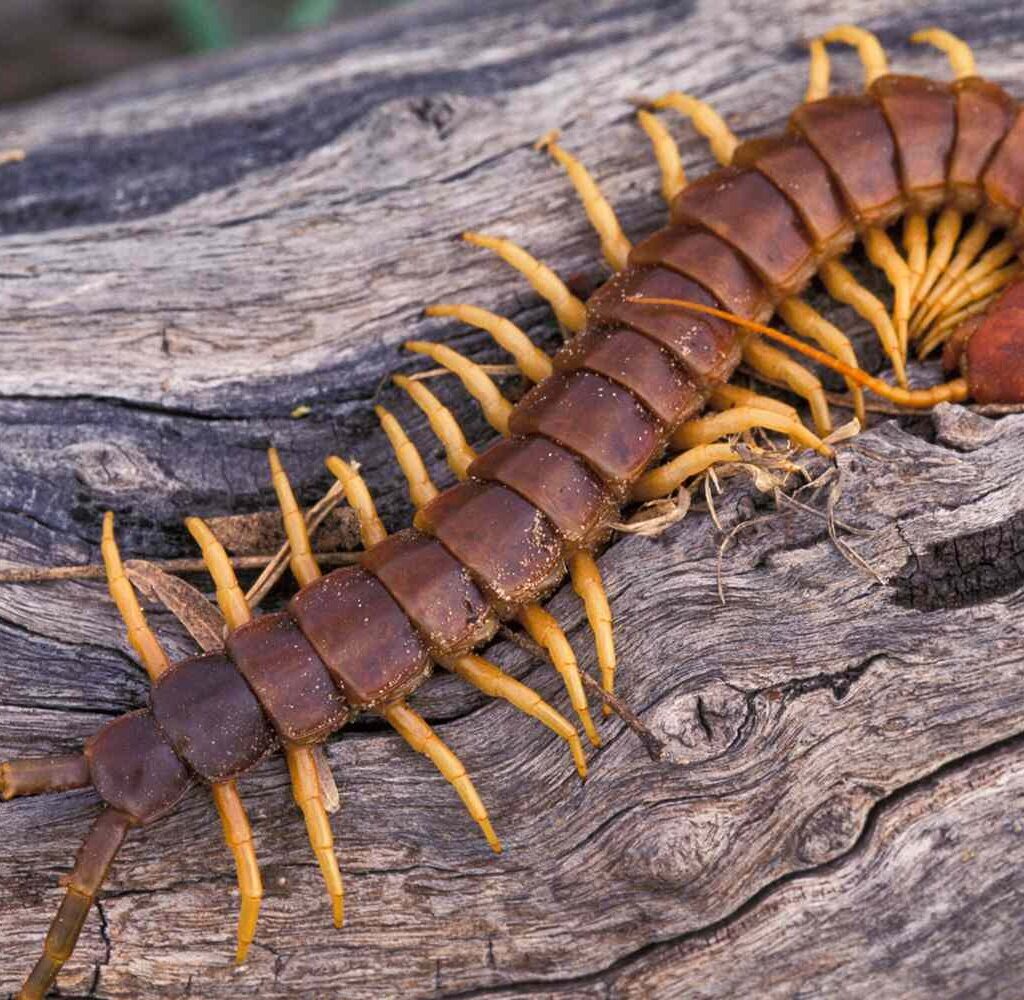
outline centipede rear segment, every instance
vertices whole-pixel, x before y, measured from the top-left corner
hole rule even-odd
[[[841,371],[851,388],[850,405],[862,415],[864,387],[906,406],[928,406],[942,400],[1024,401],[1024,329],[1016,249],[1024,238],[1024,116],[1006,92],[977,76],[965,44],[936,29],[920,35],[949,53],[957,78],[951,85],[891,74],[873,35],[845,26],[824,37],[858,46],[869,86],[862,96],[829,97],[824,42],[814,42],[809,97],[793,114],[786,135],[739,142],[711,109],[686,95],[671,93],[641,112],[641,124],[654,143],[670,208],[670,225],[633,247],[586,169],[551,138],[544,145],[569,172],[616,274],[584,304],[546,267],[506,240],[469,232],[467,241],[495,251],[530,280],[572,337],[553,359],[505,319],[468,304],[436,305],[427,311],[486,329],[509,352],[533,387],[514,406],[479,366],[441,345],[418,341],[407,346],[454,372],[477,400],[499,439],[479,454],[424,382],[398,377],[395,383],[424,411],[443,445],[457,484],[440,491],[394,413],[377,407],[416,506],[413,527],[387,535],[358,469],[336,457],[327,461],[359,519],[365,551],[358,565],[321,575],[305,524],[275,451],[269,464],[300,589],[284,612],[253,618],[224,549],[201,519],[187,520],[213,578],[228,631],[224,650],[172,664],[151,630],[124,572],[108,514],[103,529],[103,554],[112,595],[153,686],[150,705],[107,724],[78,755],[5,763],[0,769],[3,798],[91,786],[106,805],[78,856],[64,900],[21,997],[43,998],[67,960],[118,849],[132,828],[158,821],[198,781],[210,787],[238,873],[241,904],[237,958],[241,962],[254,938],[263,889],[249,824],[235,781],[268,754],[282,749],[338,927],[344,920],[343,886],[311,750],[361,712],[378,712],[449,780],[494,850],[501,848],[483,804],[460,761],[405,700],[438,665],[539,720],[565,740],[582,778],[587,765],[574,724],[531,690],[476,653],[503,621],[514,622],[547,652],[590,743],[601,744],[573,651],[558,622],[539,604],[569,574],[593,629],[603,687],[613,690],[616,666],[610,611],[595,558],[623,506],[670,495],[710,466],[738,458],[730,436],[758,426],[828,454],[831,413],[816,375],[767,341],[772,331],[760,328],[776,311],[811,348],[794,347]],[[894,370],[895,386],[861,372],[848,338],[800,298],[814,276],[873,325]],[[674,143],[651,109],[683,110],[710,139],[723,168],[687,184]],[[807,400],[816,432],[804,426],[792,406],[729,384],[741,362]],[[894,285],[891,309],[859,283],[838,259],[858,241]],[[912,348],[925,357],[941,345],[951,380],[926,389],[909,387],[905,363]],[[902,217],[903,255],[885,230]]]

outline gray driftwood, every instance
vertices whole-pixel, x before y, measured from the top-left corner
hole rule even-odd
[[[208,795],[196,790],[169,820],[131,838],[62,981],[62,995],[97,997],[1017,997],[1023,995],[1024,628],[1024,414],[994,420],[948,406],[925,418],[878,421],[840,453],[840,537],[874,568],[875,578],[843,558],[821,518],[832,485],[804,498],[819,514],[775,504],[740,478],[726,482],[715,508],[726,532],[746,519],[716,573],[721,534],[700,509],[657,539],[623,538],[602,559],[619,626],[621,694],[666,747],[656,764],[616,719],[582,787],[561,744],[543,728],[443,677],[428,683],[415,701],[470,767],[507,850],[493,858],[448,786],[390,732],[366,719],[328,747],[344,801],[333,821],[348,892],[349,926],[336,933],[279,757],[242,782],[269,891],[256,944],[244,969],[231,966],[237,900],[233,872]],[[192,554],[180,518],[270,508],[263,447],[281,447],[306,503],[328,486],[320,459],[333,449],[361,461],[390,527],[406,523],[409,507],[369,405],[387,373],[414,367],[397,349],[409,335],[444,337],[479,360],[501,360],[480,336],[420,318],[426,301],[464,298],[507,313],[548,344],[558,338],[545,312],[509,271],[452,240],[467,225],[517,237],[585,287],[603,277],[596,246],[565,179],[528,145],[552,126],[596,170],[635,236],[661,221],[656,173],[626,99],[676,85],[713,100],[741,134],[780,126],[805,85],[803,39],[842,17],[876,28],[902,68],[946,75],[943,59],[904,44],[911,29],[936,21],[969,38],[986,73],[1024,92],[1024,38],[1014,3],[782,3],[429,4],[398,17],[116,80],[0,115],[4,146],[25,148],[25,162],[1,167],[0,554],[8,565],[96,562],[101,511],[115,509],[126,554],[154,559]],[[0,586],[0,757],[71,750],[109,718],[143,703],[147,690],[101,582]],[[8,803],[0,811],[0,992],[14,992],[59,901],[58,883],[97,808],[90,793]],[[506,642],[490,655],[563,708],[566,701],[554,672]],[[565,589],[551,602],[591,671],[594,657],[574,595]],[[416,416],[385,388],[441,476],[439,453]],[[193,648],[166,612],[151,616],[178,655]],[[709,167],[705,147],[680,127],[690,171]],[[482,422],[458,393],[437,383],[479,440]],[[839,85],[860,83],[853,56],[836,57]]]

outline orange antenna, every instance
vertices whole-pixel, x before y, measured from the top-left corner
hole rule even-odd
[[[937,386],[921,389],[903,389],[889,384],[841,361],[789,335],[764,324],[741,317],[725,310],[682,299],[639,296],[629,296],[626,301],[640,305],[666,306],[711,315],[780,343],[867,388],[881,397],[908,408],[929,408],[942,401],[961,402],[968,398],[966,379],[958,378]]]

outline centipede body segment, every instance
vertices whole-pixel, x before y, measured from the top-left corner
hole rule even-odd
[[[864,388],[907,406],[929,406],[942,399],[1024,402],[1024,285],[1018,277],[1024,228],[1024,113],[1002,89],[978,76],[967,45],[937,28],[914,36],[947,52],[956,78],[951,84],[892,74],[877,39],[863,30],[843,25],[812,42],[809,92],[781,136],[740,141],[712,107],[686,94],[670,92],[639,112],[641,127],[653,144],[671,214],[668,226],[632,247],[590,173],[550,134],[539,145],[569,173],[615,274],[584,304],[551,269],[502,237],[467,232],[466,241],[496,253],[524,275],[572,337],[552,359],[507,319],[464,302],[432,305],[426,313],[483,328],[510,354],[532,387],[513,405],[482,368],[443,345],[417,340],[406,345],[458,376],[500,438],[479,453],[424,382],[396,376],[395,382],[427,416],[458,482],[440,490],[394,412],[376,408],[417,508],[412,526],[388,535],[357,467],[334,456],[327,461],[358,517],[365,550],[357,564],[322,576],[281,460],[272,449],[270,468],[300,589],[284,611],[253,617],[220,541],[200,518],[186,521],[213,578],[227,633],[224,649],[172,663],[149,626],[121,563],[110,513],[103,522],[102,550],[110,591],[153,686],[149,705],[108,723],[78,754],[0,764],[2,798],[92,787],[105,804],[68,879],[66,896],[20,997],[37,1000],[55,983],[121,844],[130,831],[165,816],[196,782],[209,786],[238,872],[240,902],[237,960],[243,961],[256,932],[263,890],[252,832],[235,779],[281,748],[338,926],[344,921],[344,889],[312,750],[360,712],[376,712],[444,774],[495,852],[502,848],[483,804],[458,757],[405,701],[438,665],[536,719],[566,742],[582,778],[587,768],[578,731],[564,715],[478,653],[503,621],[516,623],[547,653],[591,745],[600,745],[575,653],[559,623],[539,603],[569,574],[593,630],[602,684],[610,692],[618,672],[609,605],[595,557],[624,505],[664,497],[713,464],[737,459],[731,436],[754,427],[771,430],[827,455],[831,413],[819,380],[798,358],[807,355],[844,375],[853,409],[862,416]],[[814,277],[873,326],[894,373],[896,386],[861,371],[849,338],[801,298]],[[721,169],[688,183],[675,142],[656,111],[681,111],[709,140]],[[830,97],[827,40],[854,45],[865,66],[866,92]],[[813,433],[787,403],[728,384],[743,361],[757,374],[786,385],[809,404]],[[862,285],[839,260],[858,241],[894,287],[890,306]],[[941,346],[949,383],[918,389],[909,386],[906,362],[912,348],[924,356]],[[784,335],[765,325],[776,311],[794,331]],[[886,231],[903,218],[900,238]]]

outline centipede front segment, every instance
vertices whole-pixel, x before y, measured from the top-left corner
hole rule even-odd
[[[406,701],[437,665],[538,720],[566,742],[581,778],[588,768],[576,728],[565,716],[477,652],[505,621],[522,629],[545,651],[592,746],[601,744],[572,647],[558,622],[540,604],[569,574],[593,632],[603,688],[612,693],[617,668],[610,608],[595,558],[626,505],[671,495],[714,464],[736,460],[732,436],[754,428],[770,429],[829,456],[830,408],[818,377],[772,339],[841,372],[851,389],[850,405],[862,418],[864,387],[906,407],[926,407],[943,400],[1024,401],[1024,313],[1017,252],[1024,237],[1024,116],[1004,90],[978,77],[967,45],[938,28],[914,36],[947,52],[957,79],[950,84],[891,74],[875,37],[846,25],[811,43],[811,85],[783,135],[740,142],[710,107],[678,91],[653,100],[639,115],[660,163],[670,223],[633,247],[587,170],[549,135],[541,145],[569,172],[615,273],[584,305],[548,267],[500,236],[466,233],[467,241],[493,251],[522,273],[553,309],[570,338],[551,359],[509,321],[468,303],[433,305],[426,311],[485,329],[510,354],[532,387],[513,405],[480,366],[442,345],[417,340],[407,346],[457,375],[500,437],[479,453],[424,381],[396,376],[395,382],[427,416],[458,482],[440,490],[395,414],[376,407],[416,507],[413,526],[388,535],[357,467],[335,456],[327,460],[358,520],[365,550],[356,564],[322,576],[303,517],[276,452],[269,461],[299,589],[284,611],[253,618],[222,544],[200,518],[186,521],[213,579],[227,629],[224,650],[172,663],[149,626],[121,563],[110,513],[103,523],[102,550],[111,594],[153,687],[149,706],[110,722],[77,754],[0,765],[3,798],[92,786],[105,807],[82,849],[40,959],[21,990],[23,1000],[39,1000],[55,982],[126,834],[167,814],[196,782],[209,786],[237,865],[241,904],[236,959],[243,961],[256,932],[263,888],[251,830],[235,781],[268,754],[282,750],[338,926],[344,921],[344,890],[312,750],[361,712],[376,712],[446,776],[495,852],[502,848],[483,804],[459,759]],[[872,325],[893,368],[896,386],[862,372],[848,337],[801,298],[814,276]],[[675,143],[653,110],[681,110],[709,138],[722,169],[687,185]],[[829,96],[826,41],[852,43],[863,59],[868,87],[863,95]],[[858,241],[893,286],[891,307],[861,284],[838,260]],[[815,431],[787,403],[729,384],[740,363],[807,401]],[[926,388],[909,387],[906,363],[912,348],[924,357],[942,346],[951,381]],[[763,325],[777,311],[796,337]],[[903,218],[902,253],[885,229]]]

